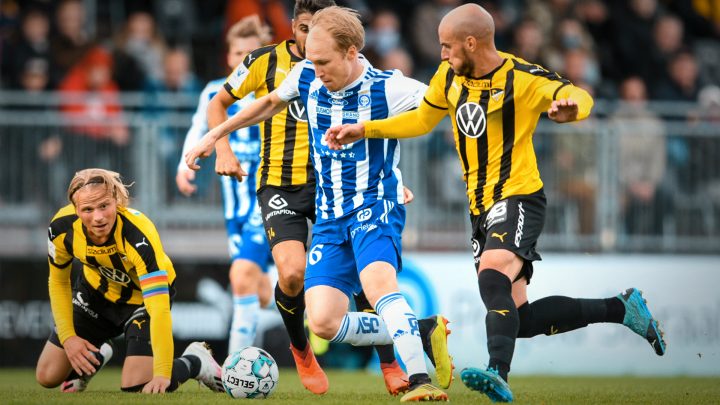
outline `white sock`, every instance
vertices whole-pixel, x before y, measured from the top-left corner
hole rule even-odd
[[[258,313],[260,308],[258,296],[254,293],[249,295],[239,296],[233,296],[233,316],[230,333],[228,353],[232,353],[240,350],[245,347],[252,345],[255,339],[256,328],[258,320]]]
[[[348,343],[355,346],[384,345],[393,343],[392,337],[388,333],[387,328],[382,318],[375,314],[362,312],[349,312],[344,317],[339,328],[337,333],[330,342],[337,343]]]
[[[417,318],[402,294],[398,293],[390,293],[380,298],[375,305],[375,309],[385,322],[388,331],[398,352],[399,356],[406,366],[408,375],[412,375],[422,373],[427,374],[427,369],[425,361],[424,354]]]

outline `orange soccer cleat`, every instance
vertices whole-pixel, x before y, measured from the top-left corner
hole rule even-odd
[[[383,374],[386,387],[389,393],[394,396],[406,392],[409,388],[409,380],[407,375],[398,364],[397,359],[391,363],[381,363],[380,366]]]
[[[291,349],[299,376],[304,387],[313,393],[318,395],[323,394],[329,390],[329,382],[327,376],[320,366],[311,348],[309,343],[303,351],[298,350],[291,345],[290,348]]]

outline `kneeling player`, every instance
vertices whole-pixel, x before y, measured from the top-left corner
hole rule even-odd
[[[112,350],[106,341],[124,333],[127,354],[122,371],[122,391],[153,393],[171,392],[192,377],[214,391],[222,391],[221,369],[206,346],[198,341],[190,344],[181,357],[174,359],[170,303],[174,288],[175,273],[172,263],[164,251],[156,227],[144,214],[127,207],[129,194],[118,173],[100,169],[87,169],[76,173],[68,188],[69,204],[57,212],[48,229],[49,292],[55,327],[38,360],[36,379],[44,387],[51,388],[60,385],[64,392],[84,391],[90,378],[111,358]],[[83,273],[75,286],[71,286],[70,274],[74,258],[82,263]]]

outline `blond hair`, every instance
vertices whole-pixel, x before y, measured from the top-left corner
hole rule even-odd
[[[132,185],[125,185],[122,181],[119,173],[99,168],[89,168],[77,172],[71,181],[67,193],[68,200],[75,206],[73,198],[74,194],[83,187],[90,186],[96,186],[101,185],[104,187],[107,194],[112,196],[116,201],[118,206],[123,207],[127,207],[129,200],[129,194],[128,187]]]
[[[226,37],[226,41],[229,45],[232,40],[239,38],[258,37],[260,41],[260,43],[264,45],[270,42],[271,38],[270,32],[270,28],[262,23],[258,15],[254,14],[243,18],[231,26],[228,31]]]
[[[310,24],[311,29],[316,26],[320,27],[326,30],[335,40],[337,49],[344,52],[354,45],[359,52],[364,46],[365,33],[357,11],[349,8],[336,6],[332,6],[318,11],[313,17]]]

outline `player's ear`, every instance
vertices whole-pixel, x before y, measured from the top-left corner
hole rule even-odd
[[[472,52],[476,49],[477,45],[477,40],[475,37],[471,36],[467,36],[465,39],[464,44],[466,48],[467,49]]]
[[[352,60],[356,58],[358,54],[358,51],[356,46],[352,45],[348,48],[346,55],[348,59]]]

